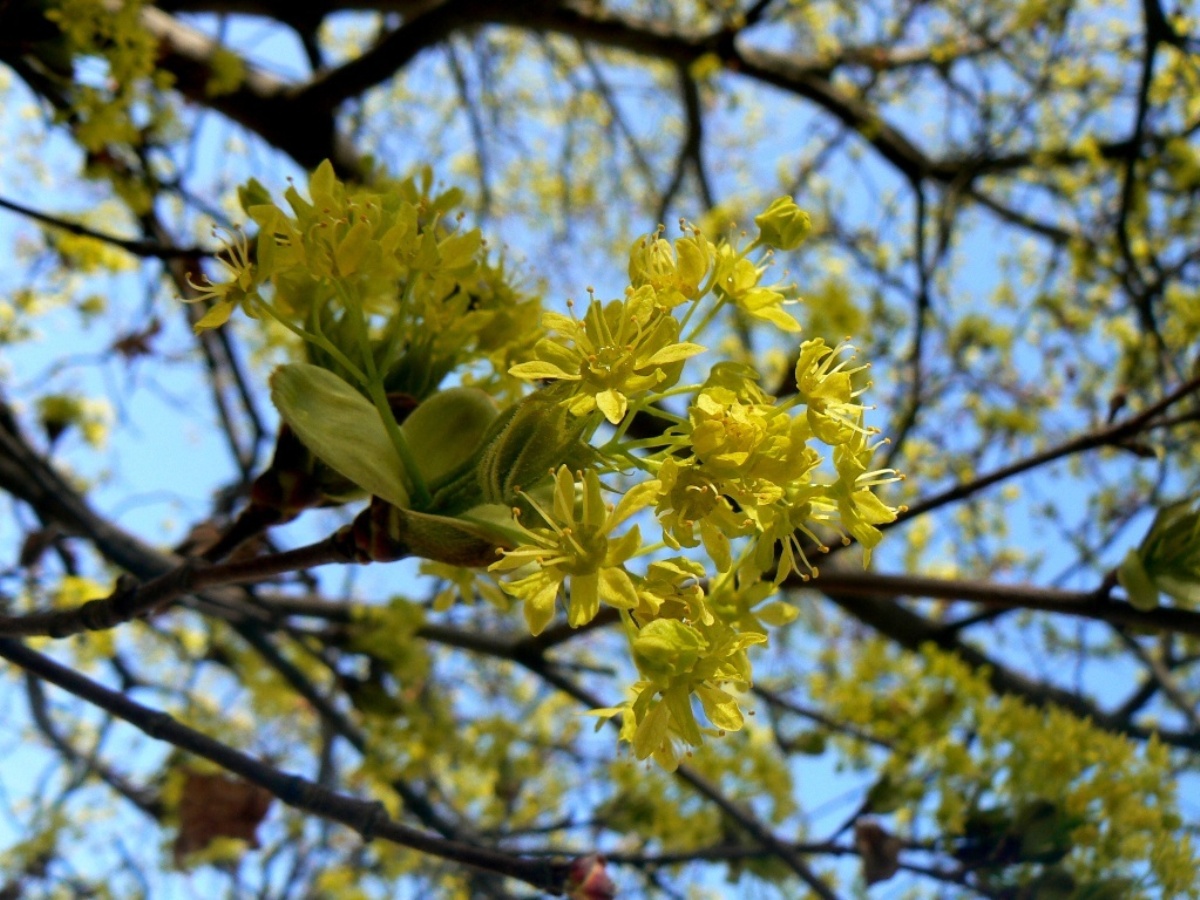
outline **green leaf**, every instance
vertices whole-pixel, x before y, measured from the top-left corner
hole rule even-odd
[[[481,504],[455,516],[459,519],[476,525],[483,532],[496,538],[497,542],[517,546],[526,536],[514,519],[512,507],[504,504]]]
[[[702,736],[691,703],[691,695],[686,685],[682,684],[674,684],[663,693],[665,703],[669,709],[677,732],[687,743],[693,746],[699,746],[702,742]]]
[[[1117,574],[1118,581],[1128,594],[1129,603],[1136,609],[1143,611],[1155,610],[1159,602],[1159,592],[1146,570],[1137,550],[1131,549],[1118,569]]]
[[[633,738],[633,746],[636,757],[640,759],[644,759],[653,753],[667,738],[670,721],[670,711],[665,703],[660,702],[653,705],[650,711],[639,724]]]
[[[400,509],[396,519],[396,538],[408,547],[413,556],[462,567],[484,567],[496,561],[499,542],[487,528],[458,518],[430,515],[409,510]]]
[[[411,412],[401,427],[403,434],[425,480],[432,487],[438,486],[440,480],[464,464],[475,455],[486,433],[499,413],[491,398],[483,391],[476,388],[458,387],[440,391],[424,401]]]
[[[478,478],[486,501],[511,505],[516,499],[518,489],[528,491],[546,480],[548,473],[571,460],[582,445],[581,437],[587,422],[572,418],[560,403],[561,392],[553,388],[545,388],[527,396],[500,414],[490,428],[477,466]]]
[[[378,411],[354,388],[332,372],[309,364],[289,364],[277,368],[271,377],[271,398],[281,416],[314,456],[364,490],[400,508],[408,508],[410,501],[403,475],[403,463],[388,436]]]
[[[1166,593],[1181,604],[1190,608],[1200,606],[1200,582],[1192,578],[1180,578],[1165,574],[1159,576],[1155,581],[1162,592]]]

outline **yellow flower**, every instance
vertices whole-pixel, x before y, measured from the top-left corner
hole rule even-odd
[[[548,312],[543,318],[543,326],[561,336],[541,340],[534,351],[538,359],[515,366],[508,372],[519,378],[577,382],[577,389],[566,404],[573,415],[584,416],[597,409],[614,425],[625,417],[630,398],[651,390],[668,388],[678,380],[684,361],[706,349],[693,343],[678,342],[679,323],[657,303],[654,289],[647,285],[629,292],[625,300],[604,304],[592,299],[583,320]]]
[[[844,341],[833,348],[827,347],[822,338],[803,342],[795,371],[798,394],[806,405],[809,425],[818,438],[831,446],[847,442],[863,429],[861,423],[863,407],[856,399],[866,388],[854,389],[851,376],[868,368],[864,365],[849,369],[845,368],[855,357],[839,360],[844,351],[854,349]]]
[[[656,511],[665,541],[672,547],[693,547],[698,543],[695,534],[697,527],[705,549],[719,571],[728,571],[732,565],[731,538],[748,534],[753,521],[745,515],[735,511],[726,496],[721,482],[712,478],[693,460],[679,462],[669,457],[661,465],[658,482],[653,482],[658,496]]]
[[[223,249],[215,258],[228,276],[227,280],[215,283],[205,274],[201,284],[194,283],[189,274],[186,281],[196,293],[188,298],[184,302],[214,301],[214,306],[193,326],[197,332],[223,325],[238,305],[251,303],[257,296],[256,290],[257,282],[255,266],[249,259],[250,251],[248,239],[240,229],[234,230],[222,229],[226,235]],[[220,233],[219,229],[214,229],[214,236]]]
[[[490,567],[490,571],[507,572],[536,566],[534,572],[500,583],[505,592],[524,601],[525,615],[532,635],[540,634],[554,617],[555,605],[567,579],[571,578],[567,620],[572,627],[579,627],[594,619],[602,602],[620,609],[635,609],[640,601],[633,581],[623,564],[641,548],[640,532],[636,526],[619,537],[612,537],[614,530],[648,501],[649,485],[641,485],[627,492],[615,508],[604,504],[598,475],[590,470],[582,476],[583,494],[580,510],[576,510],[576,481],[565,465],[557,470],[551,510],[545,510],[530,498],[546,527],[524,528],[526,540]]]
[[[773,324],[785,332],[796,333],[801,332],[801,325],[781,308],[785,304],[794,302],[778,289],[780,285],[768,287],[759,285],[760,278],[766,270],[766,266],[757,266],[741,252],[726,243],[718,248],[717,254],[715,287],[741,310],[749,316]]]
[[[903,507],[890,507],[871,492],[872,487],[903,480],[903,476],[892,469],[866,470],[877,446],[866,443],[869,430],[862,426],[861,413],[849,440],[834,448],[834,460],[839,476],[832,489],[833,496],[836,500],[842,525],[864,548],[864,567],[870,563],[871,550],[882,540],[882,533],[875,526],[894,521]]]
[[[631,249],[628,272],[631,286],[637,288],[648,285],[654,289],[663,304],[672,308],[688,300],[695,300],[700,296],[702,283],[714,263],[715,247],[696,230],[689,235],[675,241],[674,246],[657,234],[645,236],[636,240]]]

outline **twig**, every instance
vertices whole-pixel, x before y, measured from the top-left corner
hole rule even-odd
[[[992,485],[1059,459],[1078,453],[1107,446],[1118,445],[1146,428],[1153,427],[1155,417],[1177,402],[1200,390],[1200,376],[1189,380],[1141,412],[1121,422],[1080,436],[1016,462],[968,482],[962,483],[911,505],[897,516],[895,521],[881,525],[881,530],[893,527],[935,509],[968,497]]]
[[[366,801],[324,788],[298,775],[289,774],[180,723],[166,713],[139,704],[26,647],[22,642],[9,638],[0,638],[0,657],[137,727],[154,740],[164,741],[211,762],[267,790],[288,805],[350,827],[368,841],[377,837],[422,852],[525,882],[541,890],[557,894],[566,880],[567,864],[525,859],[501,852],[435,836],[404,825],[390,818],[381,804]]]
[[[94,775],[148,816],[156,820],[160,819],[164,810],[161,802],[153,791],[136,786],[118,773],[110,769],[91,755],[85,755],[70,743],[63,735],[59,734],[51,718],[42,684],[36,675],[26,672],[26,690],[32,717],[38,729],[66,760],[83,768],[85,774]]]
[[[207,251],[197,247],[176,247],[151,240],[123,238],[98,231],[81,224],[44,213],[14,201],[0,197],[0,207],[7,209],[48,226],[78,236],[86,237],[106,243],[143,258],[168,259],[182,258],[195,260],[215,256],[215,252]]]
[[[332,563],[343,563],[353,561],[343,542],[337,535],[297,549],[243,561],[209,565],[194,559],[186,560],[174,569],[140,586],[134,576],[121,576],[111,596],[90,601],[69,609],[0,617],[0,634],[12,636],[45,636],[60,638],[89,631],[105,630],[162,607],[185,594],[221,585],[254,583],[291,571]]]

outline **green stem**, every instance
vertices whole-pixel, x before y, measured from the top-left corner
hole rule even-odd
[[[363,372],[343,353],[321,333],[315,334],[295,325],[279,314],[277,310],[270,304],[260,300],[258,306],[266,312],[270,317],[303,340],[314,344],[318,346],[336,360],[356,380],[363,385],[367,385],[367,379]]]
[[[690,307],[681,319],[680,332],[682,334],[695,313],[702,303],[713,291],[716,286],[719,266],[714,265],[712,270],[708,275],[703,285],[699,286],[697,294]]]
[[[382,420],[386,432],[401,460],[412,488],[412,494],[418,508],[427,509],[432,500],[432,496],[421,474],[416,460],[404,437],[388,402],[382,378],[377,370],[361,305],[348,295],[344,285],[335,283],[349,317],[357,339],[366,369],[366,386],[369,398],[375,406]]]
[[[600,449],[606,452],[615,448],[623,439],[638,413],[667,398],[697,391],[702,385],[683,385],[665,391],[650,395],[632,405],[612,436]],[[687,422],[686,418],[668,412],[660,408],[655,408],[646,414],[680,425]],[[643,441],[633,442],[627,445],[631,447],[644,446],[652,446],[656,443],[669,443],[656,439],[649,439],[649,444]]]
[[[381,364],[385,371],[397,362],[402,354],[404,349],[402,334],[415,334],[418,330],[412,314],[411,303],[415,285],[420,273],[414,273],[410,270],[406,279],[404,291],[398,301],[398,311],[394,316],[393,320],[404,318],[409,320],[398,327],[394,325],[387,334],[384,351],[381,355]]]
[[[692,343],[707,327],[713,320],[720,311],[728,302],[728,296],[721,296],[709,311],[707,311],[700,323],[696,326],[685,340]]]

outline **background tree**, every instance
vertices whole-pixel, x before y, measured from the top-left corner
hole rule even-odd
[[[0,486],[9,497],[0,639],[5,710],[1,896],[471,896],[620,895],[853,896],[875,882],[879,895],[1100,898],[1196,896],[1194,761],[1200,742],[1200,515],[1197,511],[1198,66],[1195,10],[1157,3],[815,3],[139,2],[13,0],[0,4],[7,265],[0,280],[5,376],[0,432]],[[562,463],[555,514],[578,532],[606,526],[597,482],[570,473],[598,464],[583,446],[628,446],[628,464],[680,469],[698,458],[704,403],[641,405],[634,389],[583,391],[551,372],[598,327],[597,300],[623,298],[636,340],[654,338],[638,377],[703,382],[714,409],[796,407],[809,417],[788,434],[829,443],[840,474],[804,508],[792,472],[778,495],[721,493],[729,517],[700,536],[671,503],[642,494],[642,521],[673,514],[674,569],[625,571],[615,550],[585,573],[521,590],[517,576],[458,568],[480,549],[533,547],[461,519],[469,500],[374,472],[369,462],[425,440],[423,460],[469,464],[471,500],[522,504],[521,480]],[[402,275],[374,278],[371,296],[435,284],[448,318],[365,337],[404,364],[349,398],[296,362],[354,376],[314,335],[352,328],[349,300],[325,320],[311,292],[380,263],[381,246],[411,252]],[[685,337],[629,300],[640,286],[696,303],[687,239],[704,276],[772,262],[804,304],[715,282],[705,345],[762,373],[759,385],[701,368]],[[729,650],[729,669],[695,682],[649,727],[708,604],[721,627],[770,642]],[[496,397],[512,417],[481,426],[448,389],[466,377]],[[491,453],[425,437],[453,412]],[[622,734],[580,714],[624,703]],[[831,387],[827,377],[854,368],[843,335],[873,367]],[[869,475],[870,426],[888,436]],[[744,692],[703,693],[746,674]],[[391,502],[350,502],[357,485]]]

